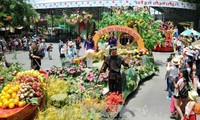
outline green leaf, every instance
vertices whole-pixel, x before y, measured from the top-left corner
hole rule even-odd
[[[31,98],[30,101],[32,104],[36,104],[39,105],[38,99],[34,97],[35,98]]]

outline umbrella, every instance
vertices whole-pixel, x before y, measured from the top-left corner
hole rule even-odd
[[[196,30],[192,30],[188,29],[184,31],[181,33],[181,35],[186,36],[190,36],[192,32],[194,34],[192,35],[196,35],[194,36],[198,35],[198,32]]]

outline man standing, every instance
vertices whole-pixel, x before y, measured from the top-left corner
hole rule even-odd
[[[32,49],[30,51],[29,56],[31,60],[31,69],[38,70],[40,70],[41,64],[41,59],[43,58],[42,51],[38,48],[37,43],[38,42],[33,42],[31,43],[31,47]]]
[[[122,65],[126,67],[130,67],[129,66],[124,60],[121,56],[117,55],[117,47],[114,46],[110,48],[110,56],[108,56],[105,60],[101,69],[100,72],[105,72],[108,67],[109,73],[109,91],[112,92],[117,92],[122,93],[122,77],[120,72],[121,68],[121,64]]]
[[[86,53],[88,50],[88,52],[92,50],[94,50],[94,40],[93,40],[91,35],[89,35],[87,40],[85,41],[84,48],[86,49]],[[92,67],[93,59],[91,58],[87,58],[87,67]]]
[[[62,40],[59,40],[59,46],[58,44],[59,48],[59,54],[61,54],[61,46],[64,46],[64,44]]]
[[[3,55],[4,57],[4,51],[5,47],[2,41],[0,39],[0,60],[1,62]]]

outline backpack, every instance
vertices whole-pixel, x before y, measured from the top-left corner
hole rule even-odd
[[[188,83],[186,83],[183,88],[179,91],[179,96],[182,98],[187,98],[188,96],[188,91],[192,90],[191,89]]]

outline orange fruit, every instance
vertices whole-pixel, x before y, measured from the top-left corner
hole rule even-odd
[[[8,90],[11,86],[11,84],[7,84],[6,88],[7,86],[8,88]]]
[[[15,104],[14,103],[10,103],[9,105],[9,109],[13,109],[15,106]]]
[[[2,96],[0,98],[2,102],[5,98],[5,96]]]
[[[6,94],[5,98],[8,99],[10,99],[11,98],[10,94]]]
[[[16,85],[13,89],[13,91],[17,93],[19,89]]]
[[[19,100],[19,96],[18,95],[15,99]]]
[[[3,104],[3,107],[1,108],[7,108],[9,106],[9,102],[7,101],[6,100]]]
[[[24,102],[19,102],[18,106],[21,107],[23,107],[24,106]]]
[[[3,103],[0,102],[0,108],[4,107],[3,106]]]
[[[6,91],[4,92],[8,91],[9,88],[7,86],[3,88],[3,91]]]
[[[3,99],[2,101],[3,103],[9,100],[6,99]]]
[[[12,94],[13,92],[12,88],[11,90],[10,88],[7,92],[7,93]]]
[[[14,100],[17,96],[18,95],[14,92],[15,93],[11,93],[13,94],[11,95]]]
[[[5,95],[8,94],[4,91],[3,90],[1,94],[3,95]]]
[[[24,100],[23,103],[24,107],[26,104],[26,102]]]
[[[15,105],[18,105],[19,103],[19,99],[15,99],[14,102]]]
[[[14,103],[15,99],[9,99],[9,103]]]

